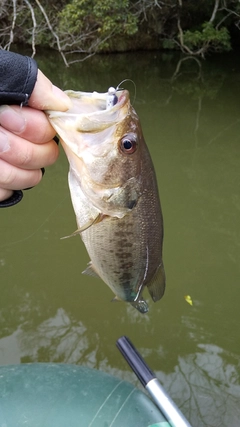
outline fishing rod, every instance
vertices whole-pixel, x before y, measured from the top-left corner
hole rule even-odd
[[[155,374],[149,367],[140,354],[134,346],[128,337],[123,336],[117,340],[116,345],[119,350],[143,386],[147,390],[158,407],[164,415],[172,427],[191,427],[190,423],[189,423],[176,405],[168,395],[159,382]]]

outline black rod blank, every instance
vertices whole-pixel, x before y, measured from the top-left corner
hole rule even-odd
[[[124,336],[118,339],[116,343],[117,347],[143,386],[144,386],[151,396],[172,427],[191,427],[191,426],[184,416],[163,388],[157,379],[155,373],[149,368],[147,364],[132,343],[128,337]]]

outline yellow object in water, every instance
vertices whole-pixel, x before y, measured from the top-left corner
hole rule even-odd
[[[192,307],[193,303],[192,299],[190,295],[188,295],[184,296],[184,297],[187,303],[191,305]]]

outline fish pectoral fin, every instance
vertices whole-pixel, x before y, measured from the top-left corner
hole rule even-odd
[[[61,238],[61,240],[76,236],[76,235],[80,234],[84,231],[91,227],[93,225],[101,221],[103,216],[100,212],[95,219],[91,219],[85,224],[70,235],[66,236]]]
[[[150,282],[147,285],[148,290],[151,297],[154,302],[155,302],[161,299],[164,294],[165,290],[165,273],[163,263],[159,265],[159,266]]]
[[[87,268],[81,273],[84,274],[94,277],[100,278],[100,277],[96,271],[91,261],[88,265]]]

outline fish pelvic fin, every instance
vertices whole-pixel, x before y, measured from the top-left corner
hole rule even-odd
[[[143,314],[148,312],[148,306],[147,302],[143,299],[139,299],[139,300],[131,302],[131,305],[135,308],[141,313]]]
[[[165,290],[165,273],[163,263],[161,263],[157,269],[153,277],[149,283],[147,285],[148,290],[151,297],[154,302],[158,301],[159,300],[163,297]]]
[[[89,262],[88,266],[87,267],[82,273],[83,274],[85,274],[93,277],[100,278],[100,277],[96,271],[92,263],[93,262]]]
[[[76,235],[80,234],[84,231],[91,227],[93,225],[101,221],[103,216],[100,212],[94,219],[91,219],[85,224],[70,235],[66,236],[61,238],[61,240],[76,236]]]

